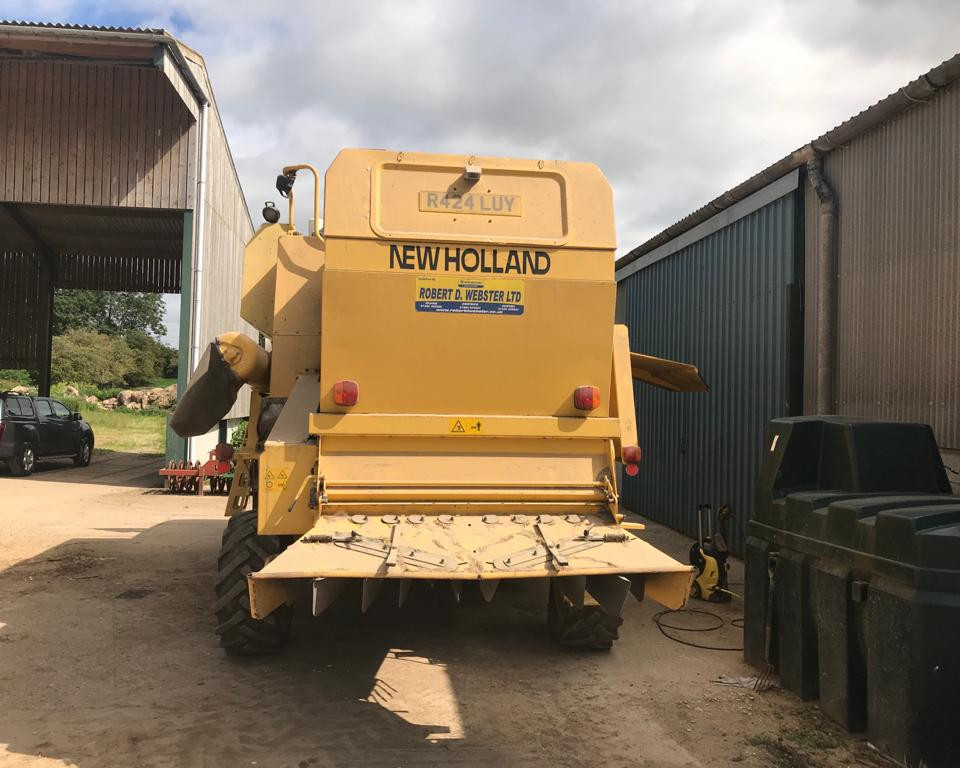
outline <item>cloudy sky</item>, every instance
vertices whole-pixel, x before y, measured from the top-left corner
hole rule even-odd
[[[960,3],[955,0],[581,0],[393,0],[269,2],[262,0],[120,0],[95,4],[86,0],[0,0],[0,18],[43,20],[165,28],[204,55],[227,134],[255,222],[263,200],[277,198],[272,184],[280,165],[306,161],[324,168],[342,146],[586,160],[599,164],[614,187],[621,254],[725,190],[960,51]]]

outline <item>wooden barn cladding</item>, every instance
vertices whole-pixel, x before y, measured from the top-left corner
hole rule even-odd
[[[0,368],[14,368],[26,364],[37,366],[39,337],[35,331],[41,320],[39,310],[39,284],[36,277],[37,269],[36,258],[32,254],[20,252],[6,252],[0,249],[0,329],[5,329],[0,335]]]
[[[179,209],[193,208],[195,191],[191,153],[196,152],[196,122],[162,70],[146,66],[114,66],[106,64],[0,59],[0,199],[12,202]]]

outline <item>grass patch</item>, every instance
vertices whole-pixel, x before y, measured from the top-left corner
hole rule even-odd
[[[771,768],[811,768],[811,764],[807,760],[803,754],[794,747],[781,739],[769,734],[760,734],[747,737],[746,742],[752,746],[766,751]]]
[[[158,387],[162,388],[166,388],[177,383],[177,377],[167,378],[160,377],[153,379],[148,386],[154,388]]]
[[[167,413],[159,410],[135,411],[118,410],[108,411],[88,407],[80,409],[84,418],[94,430],[96,449],[130,453],[140,453],[163,454],[165,449]]]
[[[785,727],[780,730],[783,737],[795,743],[804,750],[819,751],[840,747],[840,742],[836,735],[827,728],[817,728],[809,725],[793,727]]]

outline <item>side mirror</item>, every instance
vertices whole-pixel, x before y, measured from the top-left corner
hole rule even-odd
[[[76,411],[75,411],[71,413],[70,419],[74,421],[80,421],[82,420],[82,416],[80,412]]]

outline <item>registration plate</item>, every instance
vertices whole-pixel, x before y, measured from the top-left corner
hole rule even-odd
[[[521,216],[521,195],[478,193],[466,193],[454,196],[444,192],[422,191],[419,194],[419,210],[425,212],[464,213],[469,214],[494,216]]]

